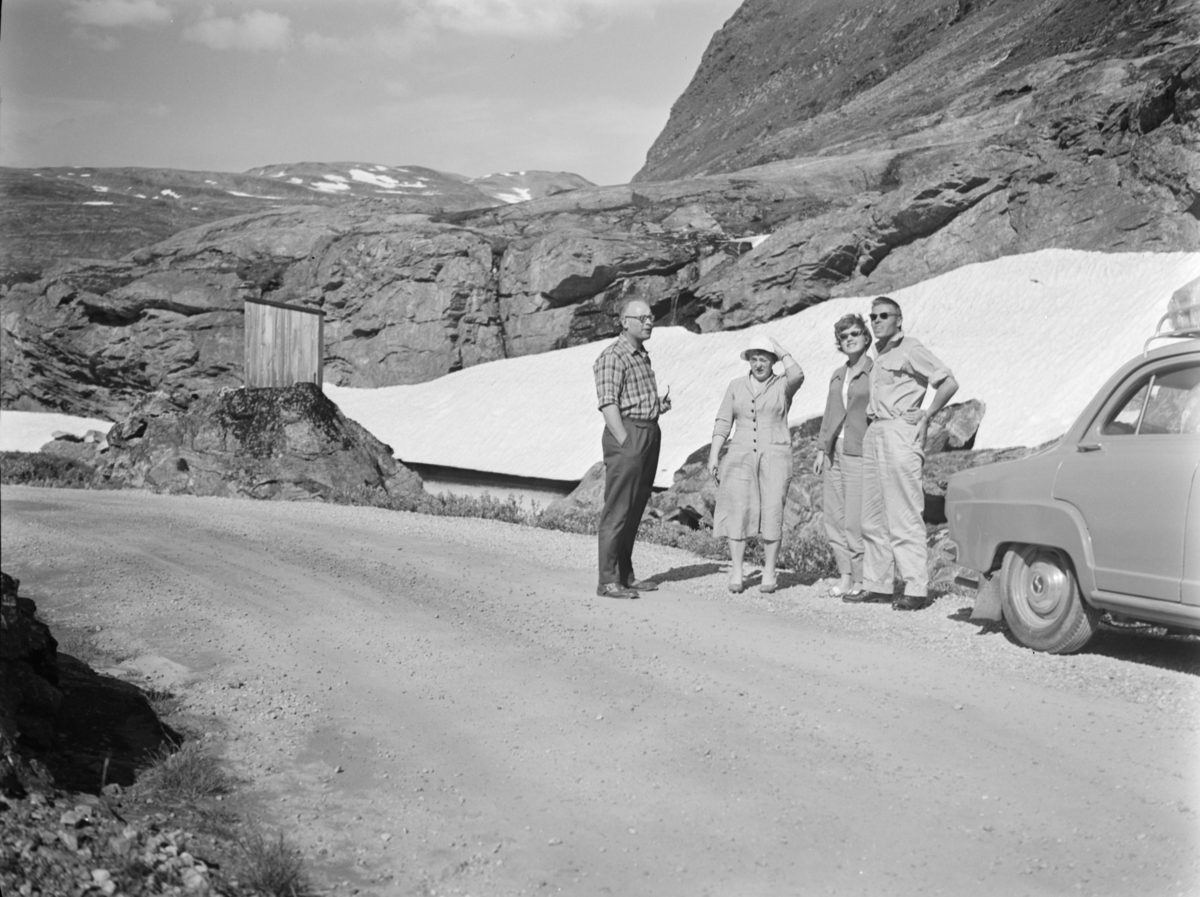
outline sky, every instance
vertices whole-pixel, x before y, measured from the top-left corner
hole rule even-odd
[[[627,183],[644,162],[647,151],[666,123],[671,105],[687,87],[712,36],[738,8],[740,0],[252,0],[237,3],[192,0],[4,0],[0,10],[0,166],[131,166],[238,172],[273,163],[346,161],[423,166],[470,176],[513,170],[571,171],[599,184]]]

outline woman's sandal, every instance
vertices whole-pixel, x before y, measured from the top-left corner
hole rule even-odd
[[[736,583],[731,580],[728,584],[728,588],[731,593],[742,593],[745,587],[744,580]]]
[[[774,593],[777,588],[777,580],[764,580],[759,584],[760,592],[767,593]]]
[[[839,585],[834,585],[827,593],[829,597],[840,597],[847,594],[847,590],[843,590]]]

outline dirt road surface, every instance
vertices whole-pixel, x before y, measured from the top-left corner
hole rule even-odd
[[[102,645],[124,659],[118,671],[140,682],[179,689],[191,713],[211,721],[208,738],[257,789],[269,819],[305,850],[320,883],[334,893],[515,895],[1052,894],[1156,895],[1200,893],[1200,652],[1196,641],[1111,632],[1076,658],[1039,656],[967,621],[967,602],[948,596],[922,612],[901,615],[884,606],[853,607],[784,577],[780,593],[729,595],[722,566],[675,550],[638,546],[638,574],[662,579],[663,588],[634,603],[595,598],[593,539],[494,523],[342,507],[6,487],[2,490],[3,564],[50,619],[99,628]]]

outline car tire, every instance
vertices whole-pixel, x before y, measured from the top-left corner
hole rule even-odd
[[[1069,558],[1058,549],[1035,545],[1017,545],[1006,551],[1000,572],[1002,613],[1009,629],[1021,643],[1035,650],[1056,654],[1071,653],[1082,649],[1099,627],[1100,612],[1084,602]]]

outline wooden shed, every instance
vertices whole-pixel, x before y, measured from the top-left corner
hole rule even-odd
[[[303,382],[315,383],[319,388],[323,382],[323,336],[324,314],[322,310],[259,299],[247,299],[244,306],[245,326],[245,384],[246,388],[284,387]]]

